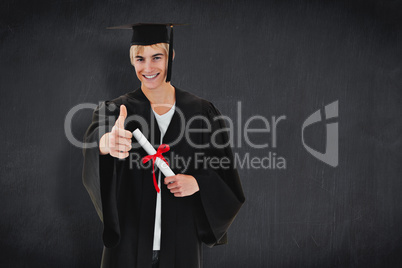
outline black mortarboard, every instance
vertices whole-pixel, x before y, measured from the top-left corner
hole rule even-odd
[[[150,45],[158,43],[169,43],[168,67],[166,81],[167,82],[171,80],[172,67],[173,53],[173,26],[183,25],[182,24],[164,23],[156,24],[158,23],[137,23],[135,24],[130,24],[113,27],[109,27],[106,29],[132,29],[133,33],[131,41],[131,45]],[[170,27],[170,34],[168,37],[168,32],[167,27]]]

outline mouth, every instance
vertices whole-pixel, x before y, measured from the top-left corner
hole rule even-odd
[[[152,79],[156,78],[159,74],[160,73],[157,73],[153,75],[143,75],[144,78],[148,79]]]

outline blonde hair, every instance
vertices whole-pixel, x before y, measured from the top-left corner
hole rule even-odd
[[[132,65],[134,66],[135,58],[140,52],[141,54],[145,46],[139,45],[132,45],[130,48],[130,60]],[[164,49],[167,57],[169,53],[169,44],[165,43],[158,43],[156,44],[150,45],[151,48],[160,48]]]

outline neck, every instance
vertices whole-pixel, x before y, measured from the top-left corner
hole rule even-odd
[[[163,114],[168,111],[169,111],[175,102],[175,89],[169,82],[167,83],[166,83],[161,87],[153,89],[148,89],[143,85],[142,84],[141,89],[146,97],[150,101],[152,109],[159,114]]]

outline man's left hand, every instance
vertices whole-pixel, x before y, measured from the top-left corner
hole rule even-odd
[[[167,177],[165,178],[164,182],[167,186],[167,187],[170,191],[176,197],[183,197],[192,195],[198,191],[199,191],[199,187],[197,182],[195,178],[191,175],[177,174],[178,175]]]

